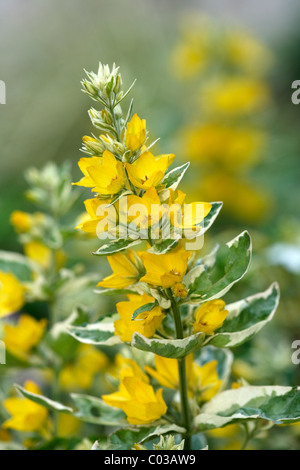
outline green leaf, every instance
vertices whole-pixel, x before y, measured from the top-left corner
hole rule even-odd
[[[33,401],[38,404],[43,406],[51,410],[56,411],[69,413],[73,413],[74,410],[70,407],[64,405],[58,402],[48,398],[42,395],[39,395],[28,391],[19,385],[15,385],[15,388],[26,398]]]
[[[109,435],[107,440],[102,439],[94,443],[92,450],[129,450],[136,444],[141,444],[152,438],[166,434],[174,432],[175,433],[181,434],[185,432],[185,429],[174,424],[167,423],[163,423],[156,426],[142,426],[134,427],[130,426],[123,429],[120,429]]]
[[[151,352],[160,356],[170,358],[175,358],[177,359],[182,358],[195,351],[202,345],[204,338],[204,333],[198,333],[183,339],[170,340],[150,338],[150,339],[145,337],[139,333],[135,332],[132,338],[131,346],[144,351]]]
[[[158,305],[158,302],[154,301],[156,302],[151,302],[143,305],[134,311],[134,312],[131,319],[132,321],[136,319],[136,318],[140,313],[149,312]]]
[[[79,341],[79,342],[87,344],[112,346],[121,343],[120,338],[114,334],[114,321],[120,317],[117,314],[113,316],[106,317],[102,320],[96,323],[79,326],[68,326],[67,331],[71,336]]]
[[[245,420],[254,420],[261,419],[273,422],[275,424],[291,423],[300,421],[300,388],[283,387],[279,386],[249,386],[225,391],[218,394],[202,407],[202,413],[196,417],[194,423],[196,428],[200,431],[224,427],[230,424],[241,422]]]
[[[8,252],[4,251],[0,251],[0,270],[4,272],[9,272],[13,274],[22,282],[28,282],[32,280],[33,272],[37,272],[40,270],[39,266],[24,256],[18,253]]]
[[[166,173],[161,183],[164,185],[166,189],[172,189],[175,191],[177,187],[184,175],[190,164],[189,161],[181,166],[173,169]]]
[[[205,340],[205,344],[210,344],[219,347],[234,347],[239,345],[250,339],[264,327],[267,323],[271,321],[276,311],[279,301],[279,288],[277,283],[273,283],[265,292],[257,294],[242,300],[226,306],[229,313],[222,327],[214,335],[210,336]]]
[[[112,240],[109,242],[101,246],[97,251],[92,254],[102,256],[104,255],[107,256],[127,249],[131,247],[140,243],[140,240],[123,239],[119,239],[117,240]]]
[[[199,302],[219,298],[226,294],[234,284],[240,280],[247,273],[251,258],[251,239],[249,233],[245,231],[231,241],[222,249],[218,250],[216,257],[215,263],[212,267],[212,264],[207,265],[203,264],[197,265],[188,273],[185,280],[189,289],[189,299]]]
[[[165,254],[173,250],[178,244],[180,238],[179,237],[175,239],[167,239],[153,245],[148,251],[149,252],[155,254]]]
[[[75,393],[71,394],[72,401],[73,400],[77,410],[75,413],[76,417],[85,422],[101,425],[114,426],[126,425],[127,421],[124,413],[122,410],[112,407],[108,405],[102,400],[100,398],[82,394],[76,394]]]

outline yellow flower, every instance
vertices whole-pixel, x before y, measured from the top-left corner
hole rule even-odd
[[[147,424],[157,420],[166,413],[167,407],[163,398],[163,390],[159,389],[156,393],[152,386],[146,383],[138,377],[125,377],[121,382],[120,386],[118,391],[108,395],[103,395],[102,398],[107,405],[122,409],[125,413],[130,424]]]
[[[177,359],[167,358],[161,356],[155,355],[155,369],[149,366],[145,366],[145,371],[159,382],[159,384],[165,387],[172,389],[178,389],[179,382],[178,363]],[[191,376],[192,369],[193,365],[193,354],[189,354],[186,358],[186,373],[188,380]]]
[[[174,292],[175,297],[184,298],[188,295],[188,291],[186,287],[183,283],[176,283],[172,288],[173,294]]]
[[[26,256],[34,261],[45,269],[49,268],[51,263],[52,255],[51,249],[45,245],[41,242],[37,241],[33,241],[26,243],[24,246],[24,252]]]
[[[17,431],[31,432],[42,431],[48,417],[48,410],[44,407],[24,397],[12,397],[3,401],[4,408],[10,413],[11,417],[3,423],[2,427],[5,429],[13,429]],[[39,388],[33,381],[27,381],[23,387],[28,391],[37,394],[42,394]]]
[[[217,299],[206,302],[196,309],[195,315],[194,332],[203,332],[206,334],[213,334],[215,330],[221,327],[223,323],[229,312],[225,308],[225,303],[222,299]]]
[[[11,273],[7,273],[0,271],[0,318],[13,313],[17,311],[24,305],[25,301],[24,288],[15,276]]]
[[[160,199],[155,188],[151,187],[152,188],[147,189],[143,196],[141,197],[135,195],[131,195],[127,196],[127,207],[122,208],[122,202],[120,205],[123,215],[127,214],[127,221],[135,223],[141,229],[145,229],[151,226],[155,226],[159,221],[166,210],[161,206]],[[123,210],[126,209],[126,212]],[[121,214],[120,217],[121,220]]]
[[[135,113],[131,120],[127,125],[126,135],[125,139],[126,147],[132,151],[136,151],[144,144],[146,137],[146,119],[141,120]]]
[[[131,320],[133,313],[142,306],[155,301],[152,297],[145,294],[141,296],[133,294],[128,294],[129,301],[119,302],[116,306],[119,314],[121,318],[114,323],[115,329],[115,335],[119,335],[122,341],[130,342],[134,333],[137,332],[149,338],[153,336],[155,332],[162,322],[164,316],[160,306],[156,306],[150,311],[143,312],[138,315],[135,320]]]
[[[117,354],[115,358],[114,369],[114,376],[118,376],[121,380],[126,377],[137,377],[143,381],[149,384],[149,379],[148,377],[134,360],[127,358],[123,357],[121,354]]]
[[[193,396],[197,395],[197,398],[202,401],[208,401],[217,393],[221,385],[222,381],[219,379],[217,371],[217,361],[214,360],[207,363],[200,367],[194,360],[193,354],[189,354],[186,358],[186,372],[188,383],[189,396]],[[168,388],[177,390],[179,385],[178,362],[176,359],[166,358],[155,355],[155,369],[145,365],[145,371],[159,382],[160,385]]]
[[[127,163],[125,164],[128,174],[129,178],[133,185],[137,187],[145,190],[158,185],[164,176],[167,169],[171,164],[176,156],[171,154],[154,157],[152,153],[146,150],[133,164]]]
[[[204,218],[208,215],[212,207],[211,203],[203,202],[195,202],[187,204],[184,204],[186,194],[179,190],[177,192],[177,197],[175,198],[174,190],[169,190],[170,195],[169,199],[170,213],[170,219],[173,226],[177,228],[186,229],[193,229],[202,222]]]
[[[249,126],[231,126],[227,124],[210,122],[193,127],[190,127],[182,132],[182,144],[184,151],[189,157],[197,162],[222,165],[231,170],[237,170],[254,165],[258,160],[265,143],[265,135],[261,132]]]
[[[222,380],[220,380],[218,375],[217,368],[218,363],[217,363],[216,359],[206,363],[200,367],[195,361],[193,364],[192,376],[190,380],[190,384],[195,391],[196,392],[198,401],[208,401],[212,399],[214,395],[216,395],[220,388],[222,384]]]
[[[93,382],[95,374],[104,370],[105,370],[109,362],[108,358],[104,353],[90,345],[81,344],[78,351],[78,355],[73,363],[66,365],[61,371],[59,379],[62,387],[67,390],[73,390],[74,388],[89,389]]]
[[[24,314],[25,315],[21,315],[16,325],[8,324],[4,324],[4,339],[7,350],[11,352],[14,356],[23,357],[27,355],[31,349],[39,343],[44,333],[47,324],[47,320],[43,319],[39,321],[28,315]]]
[[[23,233],[29,231],[32,225],[31,223],[31,219],[30,214],[27,213],[22,211],[15,211],[11,213],[10,221],[13,226],[14,226],[15,230],[21,233]]]
[[[158,255],[147,252],[141,253],[140,257],[141,257],[147,272],[140,280],[142,282],[146,282],[151,285],[160,286],[164,288],[172,287],[179,282],[181,282],[187,270],[187,262],[191,255],[183,248],[180,246],[166,254]]]
[[[140,268],[141,263],[136,253],[131,250],[127,250],[126,254],[122,253],[117,253],[114,255],[106,257],[113,272],[114,273],[107,277],[101,281],[96,285],[106,288],[113,288],[120,289],[125,288],[133,284],[138,280],[141,267]]]
[[[85,157],[80,159],[79,166],[84,175],[84,177],[78,182],[73,184],[92,188],[92,191],[95,192],[106,195],[112,195],[118,193],[125,186],[126,180],[122,163],[116,159],[114,155],[110,151],[105,150],[102,157]]]
[[[58,426],[57,433],[59,437],[71,437],[71,438],[79,434],[82,423],[79,419],[72,415],[67,413],[59,413],[58,416]]]
[[[84,201],[85,207],[87,212],[86,216],[74,229],[80,229],[87,233],[91,234],[96,235],[100,228],[100,223],[103,219],[107,220],[106,226],[103,227],[103,232],[108,230],[109,226],[108,218],[109,220],[111,217],[113,222],[116,217],[116,212],[114,206],[106,207],[111,201],[111,199],[102,200],[104,199],[91,198]]]
[[[210,83],[207,87],[201,94],[201,99],[204,103],[205,107],[212,113],[223,113],[234,116],[257,111],[269,101],[270,97],[269,89],[264,81],[244,76],[235,76],[231,77],[223,78],[213,83]]]
[[[224,203],[224,210],[241,220],[253,223],[259,223],[272,208],[272,201],[270,196],[264,188],[257,188],[250,183],[226,174],[223,172],[217,172],[206,176],[200,189],[202,194],[207,198],[213,197],[216,200],[222,200]]]
[[[252,75],[254,74],[261,75],[265,73],[273,62],[273,58],[270,50],[252,36],[243,31],[231,31],[225,36],[225,43],[223,43],[224,50],[226,51],[229,61],[241,69]]]

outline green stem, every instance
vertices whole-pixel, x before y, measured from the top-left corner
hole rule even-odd
[[[190,413],[188,399],[188,387],[186,371],[186,358],[182,358],[178,360],[179,384],[180,397],[182,414],[182,421],[186,431],[185,435],[183,436],[185,440],[185,450],[191,450],[191,432]],[[171,303],[171,308],[173,315],[175,325],[176,335],[177,339],[182,339],[184,338],[182,325],[179,308],[178,304],[174,298],[171,291],[169,291],[169,296]]]

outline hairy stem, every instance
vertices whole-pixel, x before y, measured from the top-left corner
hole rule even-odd
[[[185,440],[185,450],[191,450],[191,430],[190,413],[188,399],[188,387],[186,371],[186,360],[187,359],[183,358],[178,360],[179,386],[182,415],[182,421],[186,431],[185,435],[183,436]],[[168,293],[170,294],[171,308],[173,315],[175,325],[176,335],[177,339],[183,339],[183,329],[180,314],[179,307],[176,301],[173,296],[171,291]]]

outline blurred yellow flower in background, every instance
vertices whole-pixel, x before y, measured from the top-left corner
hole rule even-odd
[[[248,76],[234,76],[220,77],[204,85],[200,92],[199,96],[200,102],[209,115],[225,115],[234,117],[258,111],[270,101],[270,92],[266,82],[260,79],[253,78]]]
[[[131,120],[127,123],[127,127],[125,139],[126,147],[132,151],[136,151],[144,144],[146,137],[146,119],[140,119],[137,114],[134,114]]]
[[[142,380],[138,377],[124,377],[120,384],[119,391],[113,393],[108,395],[103,395],[102,399],[110,406],[122,409],[126,415],[129,423],[141,425],[150,423],[157,420],[166,413],[167,407],[163,397],[163,390],[161,389],[155,392],[152,386]]]
[[[51,249],[41,242],[39,241],[30,241],[32,242],[25,243],[24,246],[24,252],[27,257],[31,259],[45,269],[47,269],[50,267],[52,259],[52,254]]]
[[[83,389],[89,389],[93,382],[94,378],[97,373],[105,371],[109,364],[109,359],[103,352],[90,345],[84,344],[80,344],[75,361],[67,365],[61,370],[59,377],[60,385],[66,390],[71,390],[80,388]]]
[[[13,429],[17,431],[32,432],[42,432],[44,426],[45,428],[48,415],[48,410],[44,407],[24,397],[12,397],[4,400],[3,403],[3,407],[10,413],[11,417],[2,424],[3,429]],[[38,385],[31,381],[27,381],[24,386],[24,389],[32,393],[40,395],[41,391],[38,386]]]
[[[213,334],[215,330],[216,330],[222,326],[224,321],[228,314],[228,312],[225,308],[225,302],[220,299],[212,300],[204,303],[197,308],[195,312],[195,322],[193,328],[195,332],[203,332],[208,335]]]
[[[132,320],[133,313],[139,308],[146,304],[154,302],[154,298],[148,295],[144,294],[142,296],[133,294],[129,294],[128,297],[129,301],[123,301],[116,304],[117,310],[121,318],[114,322],[115,330],[115,335],[119,335],[122,341],[130,342],[134,333],[137,332],[149,338],[153,336],[155,332],[160,325],[164,317],[163,311],[160,306],[155,306],[152,310],[143,312],[138,315],[135,320]]]
[[[266,136],[262,131],[256,129],[251,126],[241,125],[231,125],[219,122],[206,122],[195,126],[191,126],[183,130],[181,134],[181,145],[184,153],[190,158],[197,162],[211,166],[214,165],[221,165],[231,171],[238,172],[245,168],[247,169],[257,163],[265,144]]]
[[[47,319],[36,320],[28,314],[21,315],[16,324],[5,324],[3,328],[4,332],[4,339],[6,348],[10,352],[15,356],[23,358],[27,356],[31,349],[39,343],[45,331],[47,324]]]
[[[15,230],[21,233],[26,232],[31,229],[31,219],[30,214],[27,213],[22,211],[17,210],[13,212],[12,213],[10,219],[11,224],[14,226]]]
[[[25,289],[16,277],[11,273],[7,273],[0,270],[0,318],[11,314],[17,311],[24,305],[25,301]]]
[[[160,286],[164,288],[171,287],[177,283],[182,281],[187,269],[187,263],[192,253],[186,251],[185,249],[180,246],[166,254],[158,255],[147,252],[144,252],[140,255],[146,269],[146,275],[139,280],[142,282],[146,282],[151,285]]]

